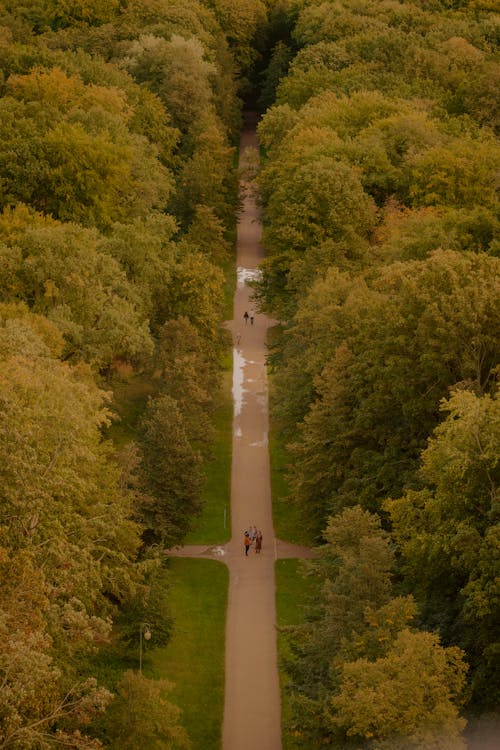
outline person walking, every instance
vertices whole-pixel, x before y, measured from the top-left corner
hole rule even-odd
[[[248,532],[245,532],[244,537],[244,546],[245,556],[248,556],[248,554],[251,542]]]
[[[248,323],[249,315],[248,311],[245,311],[243,316],[244,318],[245,326]]]
[[[250,320],[252,326],[254,322],[254,314],[253,309],[250,313]]]
[[[261,531],[259,529],[256,534],[255,541],[255,551],[256,553],[260,553],[262,548],[262,540],[263,536]]]

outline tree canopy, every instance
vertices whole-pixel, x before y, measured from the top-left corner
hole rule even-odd
[[[0,474],[0,591],[2,595],[0,665],[1,748],[136,746],[144,743],[144,717],[130,714],[130,700],[159,704],[146,732],[152,747],[188,748],[189,742],[177,709],[165,698],[169,686],[126,672],[141,621],[154,622],[156,645],[167,643],[170,633],[168,574],[161,563],[165,546],[181,541],[202,506],[206,462],[212,457],[213,422],[221,376],[225,273],[230,256],[237,199],[234,143],[239,129],[243,75],[249,75],[256,56],[251,42],[267,17],[264,3],[89,0],[15,2],[0,0]]]
[[[452,687],[466,682],[466,713],[498,710],[496,610],[498,469],[492,450],[498,384],[499,318],[498,163],[498,13],[490,2],[303,1],[284,3],[282,34],[269,55],[263,78],[265,111],[257,129],[264,154],[259,176],[266,255],[255,291],[260,308],[278,321],[270,342],[272,420],[288,456],[287,499],[299,508],[304,527],[328,550],[334,529],[359,526],[351,514],[356,507],[376,515],[394,546],[394,591],[377,605],[411,613],[379,648],[364,652],[350,634],[353,626],[340,606],[341,561],[313,568],[323,592],[319,603],[313,602],[310,622],[292,635],[292,655],[287,666],[293,703],[290,742],[350,748],[462,748],[460,702]],[[375,552],[369,566],[361,553],[351,556],[353,577],[343,594],[353,617],[363,606],[363,580],[377,593]],[[421,703],[431,684],[438,686],[432,710]],[[419,658],[432,668],[419,684]],[[459,647],[468,669],[454,661]]]

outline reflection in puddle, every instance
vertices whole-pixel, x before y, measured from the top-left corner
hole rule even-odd
[[[245,391],[243,387],[244,377],[244,368],[246,361],[239,350],[233,347],[233,383],[232,390],[234,410],[233,411],[234,417],[240,416],[243,402],[243,395]]]
[[[238,265],[237,270],[237,281],[238,287],[242,287],[249,281],[260,280],[262,273],[260,269],[256,268],[246,268]]]
[[[250,444],[250,448],[251,447],[268,448],[268,440],[266,435],[263,440],[254,442]]]

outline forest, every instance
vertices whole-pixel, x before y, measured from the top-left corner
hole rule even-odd
[[[265,260],[257,294],[262,308],[281,321],[271,341],[274,419],[288,454],[289,502],[296,506],[318,545],[320,557],[304,571],[318,586],[304,623],[290,628],[290,652],[286,662],[296,747],[395,749],[464,748],[464,719],[499,711],[500,538],[498,482],[499,478],[500,411],[498,398],[500,266],[498,182],[500,150],[498,31],[500,18],[489,2],[405,2],[358,0],[295,3],[288,30],[274,45],[261,93],[264,112],[258,131],[265,158],[259,178],[264,221]]]
[[[304,622],[287,630],[291,651],[283,663],[291,709],[288,731],[295,747],[355,750],[461,750],[467,721],[498,713],[500,693],[499,359],[500,313],[499,168],[500,14],[491,0],[0,0],[0,750],[43,750],[47,748],[188,750],[191,743],[167,684],[136,672],[137,632],[145,620],[153,625],[158,645],[171,637],[168,577],[162,551],[182,541],[202,509],[206,466],[211,461],[223,362],[231,345],[222,326],[234,277],[235,217],[239,208],[236,151],[244,106],[258,108],[262,166],[256,178],[261,201],[266,257],[254,291],[259,310],[277,319],[269,345],[273,428],[286,453],[288,498],[319,554],[303,568],[317,591]],[[131,702],[148,708],[153,735],[123,731]],[[105,668],[110,654],[121,654],[122,671]]]

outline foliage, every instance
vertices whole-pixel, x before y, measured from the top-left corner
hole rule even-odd
[[[189,529],[192,517],[198,513],[200,509],[203,478],[200,453],[190,443],[186,428],[182,422],[181,411],[174,398],[166,394],[151,400],[141,423],[138,442],[142,452],[142,461],[139,468],[140,474],[140,485],[144,494],[140,510],[141,518],[147,530],[147,541],[158,543],[167,547],[179,542]],[[168,450],[164,450],[167,443]]]
[[[500,424],[498,398],[459,390],[440,405],[447,418],[436,428],[422,457],[422,475],[426,489],[406,492],[402,498],[385,503],[394,524],[394,533],[402,552],[402,568],[407,584],[420,601],[425,622],[440,631],[445,641],[457,643],[466,650],[472,669],[474,699],[494,706],[499,693],[494,662],[498,647],[494,624],[498,617],[498,599],[495,590],[499,572],[498,555],[498,444]]]
[[[330,702],[332,727],[340,727],[347,736],[370,741],[371,747],[407,750],[431,748],[442,750],[463,750],[466,746],[459,734],[466,722],[459,718],[453,700],[463,687],[465,671],[457,649],[445,651],[440,645],[436,636],[428,633],[415,633],[402,629],[387,655],[372,662],[362,658],[343,666],[341,690]]]
[[[171,180],[168,172],[160,163],[153,145],[141,136],[131,133],[126,124],[130,116],[122,95],[116,90],[84,84],[78,76],[68,77],[59,69],[49,71],[37,70],[25,76],[13,76],[9,79],[7,95],[0,99],[0,131],[2,138],[0,165],[2,173],[2,206],[21,201],[62,220],[74,220],[83,224],[107,229],[113,221],[123,220],[129,216],[143,216],[152,208],[164,206],[171,190]]]
[[[364,296],[348,296],[343,306],[338,305],[337,275],[331,275],[327,300],[329,305],[318,319],[321,336],[315,345],[299,353],[295,347],[308,329],[309,315],[326,301],[312,291],[310,312],[304,307],[304,324],[295,333],[294,349],[298,360],[287,370],[288,384],[295,382],[306,395],[313,384],[316,392],[293,448],[292,488],[308,517],[316,514],[320,524],[328,511],[359,502],[372,509],[379,507],[380,498],[397,493],[406,483],[413,484],[419,455],[429,434],[437,424],[439,401],[459,382],[470,383],[480,391],[488,390],[493,380],[498,336],[498,318],[494,301],[498,294],[497,259],[449,252],[434,253],[427,261],[393,265],[383,271]]]
[[[109,600],[124,601],[140,582],[140,574],[133,563],[138,545],[138,528],[131,520],[130,498],[118,490],[118,473],[100,436],[100,428],[108,419],[105,394],[96,388],[86,367],[73,368],[55,358],[49,348],[58,342],[49,323],[23,309],[5,306],[1,329],[0,397],[3,423],[0,431],[1,527],[4,549],[0,579],[4,607],[2,619],[2,654],[3,690],[4,745],[45,746],[73,741],[77,747],[95,747],[79,730],[106,705],[107,691],[77,674],[77,662],[108,639],[113,609]]]
[[[136,672],[128,671],[123,674],[117,694],[107,711],[104,723],[104,730],[108,746],[117,750],[139,750],[146,745],[153,750],[189,750],[191,745],[185,731],[179,723],[180,717],[180,710],[165,698],[172,687],[166,680],[150,680]]]
[[[95,748],[101,746],[79,731],[103,710],[111,697],[107,690],[96,686],[95,680],[89,679],[68,683],[54,660],[51,637],[47,631],[47,620],[50,615],[49,589],[35,557],[29,550],[10,551],[2,547],[0,551],[0,590],[2,598],[2,614],[0,620],[0,674],[2,685],[0,700],[1,725],[0,732],[0,744],[1,748],[34,747],[52,747],[68,745],[79,748]]]
[[[497,615],[492,583],[496,570],[494,496],[496,464],[487,468],[490,484],[475,479],[467,488],[467,460],[446,452],[430,468],[435,442],[452,443],[451,425],[470,424],[464,414],[480,413],[471,403],[496,403],[499,321],[495,300],[498,296],[498,196],[494,189],[498,167],[498,102],[493,93],[498,76],[498,19],[490,4],[303,0],[293,4],[293,21],[276,52],[275,99],[257,128],[265,153],[259,178],[267,255],[255,290],[260,308],[281,321],[271,343],[269,361],[273,376],[272,410],[288,457],[288,495],[317,539],[327,539],[329,515],[357,505],[378,513],[386,527],[394,526],[401,589],[417,597],[420,626],[438,634],[447,647],[461,646],[470,661],[468,698],[475,710],[498,704],[498,689],[493,673],[498,649],[493,618]],[[444,712],[437,692],[435,707],[443,733],[420,724],[415,736],[385,736],[381,717],[393,715],[423,715],[418,694],[404,685],[413,668],[398,670],[396,652],[377,653],[373,639],[359,638],[370,653],[349,652],[342,670],[321,661],[323,647],[335,631],[318,609],[296,639],[297,654],[289,670],[296,703],[296,743],[352,748],[460,747],[460,721],[445,692]],[[412,648],[431,655],[436,635],[411,632],[401,649],[412,664]],[[395,710],[379,704],[393,689],[384,681],[387,669],[394,679]],[[440,405],[448,400],[454,417],[444,418]],[[358,704],[366,698],[366,712],[355,719]],[[331,687],[335,711],[323,701]],[[349,646],[346,639],[332,648],[332,655]],[[328,571],[317,572],[328,588]],[[409,628],[403,617],[399,632]]]
[[[434,635],[415,632],[409,625],[416,611],[412,600],[393,596],[391,575],[395,559],[387,533],[381,530],[379,520],[357,506],[331,518],[324,534],[326,542],[319,550],[319,559],[307,563],[308,574],[318,580],[322,590],[304,624],[290,628],[291,655],[285,660],[293,708],[292,729],[301,740],[349,747],[350,737],[369,748],[396,746],[410,748],[424,746],[444,748],[462,748],[463,744],[458,736],[465,723],[458,716],[457,706],[464,684],[465,668],[459,648],[443,649]]]
[[[112,696],[89,675],[97,672],[113,690],[127,661],[126,640],[135,641],[138,621],[154,625],[155,645],[167,643],[171,633],[170,592],[153,551],[145,543],[153,513],[163,511],[168,532],[163,541],[181,540],[201,502],[203,463],[209,457],[215,396],[218,388],[224,277],[219,265],[226,262],[236,194],[231,140],[239,126],[236,68],[226,33],[208,3],[72,0],[28,3],[0,1],[0,210],[0,397],[2,416],[0,435],[1,632],[2,747],[98,747],[112,740],[115,747],[143,743],[144,716],[135,715],[135,729],[122,737],[130,697],[163,706],[162,716],[151,717],[149,747],[189,747],[176,710],[165,701],[163,687],[125,679],[102,725],[97,720]],[[149,383],[135,405],[133,420],[120,432],[110,429],[111,415],[133,411],[111,401],[126,372],[130,380]],[[156,396],[143,419],[142,440],[155,447],[142,463],[134,432],[145,406],[144,391]],[[246,26],[239,47],[242,59],[252,34]],[[167,471],[164,476],[147,476],[154,460]],[[165,434],[172,437],[171,451],[166,453]]]
[[[100,235],[96,230],[84,228],[75,224],[62,224],[19,208],[12,212],[7,210],[0,219],[0,233],[6,241],[2,249],[9,268],[9,279],[4,280],[4,299],[13,301],[20,298],[29,302],[33,311],[44,315],[58,325],[65,338],[64,358],[74,360],[83,359],[101,369],[107,367],[116,357],[142,358],[153,349],[146,319],[136,292],[128,282],[121,267],[111,256],[100,251]]]

